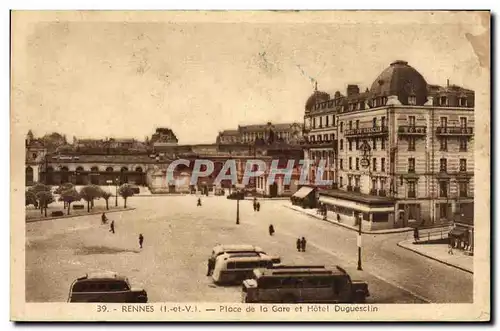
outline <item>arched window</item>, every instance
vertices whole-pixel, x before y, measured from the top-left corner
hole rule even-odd
[[[140,167],[136,167],[135,170],[137,172],[141,172],[144,170]]]
[[[91,166],[91,172],[99,172],[99,170],[97,166],[93,166],[92,168]]]
[[[128,168],[126,167],[122,167],[120,171],[123,172],[129,171],[128,170]]]
[[[83,172],[84,170],[85,169],[81,166],[78,166],[76,169],[77,172]]]
[[[112,172],[115,170],[111,167],[107,167],[106,170],[106,172]]]
[[[26,181],[26,185],[33,185],[33,168],[29,166],[25,168]]]

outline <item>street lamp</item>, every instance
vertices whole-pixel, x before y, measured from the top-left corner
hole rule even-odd
[[[116,190],[115,199],[115,207],[119,206],[118,205],[117,199],[118,193],[118,184],[119,180],[118,176],[115,180],[115,186]]]
[[[358,215],[358,220],[359,224],[358,231],[357,243],[358,249],[358,263],[357,270],[362,270],[361,255],[361,244],[362,226],[362,215],[360,212]]]
[[[239,205],[240,197],[238,192],[237,201],[237,205],[236,220],[236,224],[238,225],[240,224],[239,219],[240,218],[239,213]]]

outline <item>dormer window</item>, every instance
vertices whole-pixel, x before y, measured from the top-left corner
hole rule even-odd
[[[467,98],[465,97],[461,97],[457,100],[459,100],[459,106],[462,107],[467,107]]]
[[[414,95],[410,95],[408,98],[408,104],[411,105],[416,105],[416,96]]]
[[[447,106],[448,102],[448,100],[446,96],[441,96],[439,99],[439,105],[442,106]]]

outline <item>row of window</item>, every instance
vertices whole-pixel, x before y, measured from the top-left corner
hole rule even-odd
[[[380,125],[381,127],[385,127],[387,125],[385,116],[382,116],[380,120]],[[378,127],[378,121],[377,117],[374,117],[372,120],[372,127],[374,128]],[[351,119],[348,123],[348,129],[351,130],[353,129],[353,122]],[[355,120],[355,129],[359,129],[360,120]],[[340,122],[340,132],[343,132],[344,128],[344,122]]]
[[[418,198],[418,196],[416,188],[416,182],[410,180],[407,184],[407,197],[410,198]],[[440,181],[439,184],[439,197],[445,198],[449,196],[449,182],[447,181]],[[458,191],[459,197],[468,197],[468,191],[469,183],[464,181],[465,182],[458,182]]]
[[[377,138],[375,137],[371,139],[372,143],[370,147],[371,147],[372,150],[377,150],[378,146],[377,142],[380,138],[380,149],[385,151],[386,147],[386,139],[385,137]],[[346,143],[346,148],[350,151],[354,150],[353,149],[353,140],[348,140]],[[355,137],[354,142],[355,146],[355,150],[359,150],[360,148],[360,139]],[[344,150],[344,140],[340,138],[339,144],[339,148],[340,150]]]
[[[386,169],[386,159],[381,157],[380,162],[380,171],[385,173]],[[373,158],[372,160],[372,164],[371,165],[372,171],[377,172],[379,167],[378,166],[377,158]],[[355,170],[360,170],[360,158],[356,157],[355,160]],[[353,170],[353,158],[349,156],[348,163],[349,170]],[[339,166],[340,170],[344,170],[343,159],[339,159]]]
[[[315,116],[313,119],[313,128],[322,128],[324,123],[324,127],[335,126],[335,116],[327,116],[323,117],[323,116],[316,118]],[[443,116],[444,117],[440,117],[440,127],[448,127],[448,118]],[[460,128],[467,128],[467,117],[460,117]],[[409,126],[415,126],[416,120],[415,116],[408,116],[408,120]],[[386,117],[382,116],[380,120],[380,126],[385,128],[386,124]],[[378,121],[375,116],[372,120],[372,125],[374,128],[378,126]],[[348,128],[349,130],[353,129],[353,122],[351,119],[348,123]],[[354,124],[356,129],[359,129],[360,120],[355,120]],[[340,125],[340,132],[343,132],[344,128],[344,122],[341,121],[339,125]],[[325,121],[322,121],[324,117]],[[319,119],[319,121],[316,120]]]
[[[467,159],[463,158],[459,160],[459,171],[463,172],[467,171]],[[409,158],[408,161],[408,172],[410,173],[414,173],[415,171],[415,158]],[[442,172],[447,172],[447,165],[448,163],[446,158],[441,158],[440,160],[440,164],[439,171]]]

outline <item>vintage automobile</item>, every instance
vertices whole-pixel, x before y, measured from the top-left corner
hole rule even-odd
[[[71,285],[69,295],[68,302],[98,302],[121,303],[147,303],[148,299],[147,293],[144,289],[132,288],[127,278],[116,273],[112,272],[106,272],[102,273],[90,273],[76,279]]]
[[[272,267],[253,269],[253,278],[244,280],[242,286],[242,301],[246,303],[363,303],[370,296],[367,283],[363,281],[352,280],[345,270],[338,266],[333,270],[328,269],[323,266],[294,266],[278,265]]]
[[[236,200],[241,200],[245,199],[245,192],[243,191],[236,191],[238,192],[233,192],[227,196],[227,199]]]

